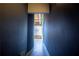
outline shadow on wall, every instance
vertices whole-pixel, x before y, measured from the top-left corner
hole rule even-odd
[[[28,14],[28,30],[27,34],[28,32],[27,37],[28,41],[27,39],[28,43],[27,41],[27,52],[31,51],[33,47],[33,40],[34,42],[33,38],[34,40],[33,36],[34,32],[33,34],[34,28],[33,24],[34,26],[34,14]]]
[[[0,6],[4,7],[2,8],[0,7],[1,8],[0,12],[2,13],[1,17],[3,17],[1,25],[3,26],[1,26],[2,28],[2,37],[1,41],[2,39],[2,45],[1,43],[2,47],[2,54],[1,55],[9,56],[12,55],[10,56],[16,55],[20,55],[21,52],[22,54],[22,52],[27,50],[27,14],[25,10],[24,4],[0,4]]]
[[[45,18],[44,27],[44,42],[47,48],[50,55],[59,56],[72,56],[73,55],[74,56],[79,55],[79,10],[78,12],[79,9],[77,9],[79,5],[77,4],[78,5],[74,4],[65,4],[66,7],[62,9],[61,8],[62,5],[64,6],[64,4],[62,4],[60,7],[58,7],[56,8],[60,10],[53,10],[53,6],[51,12],[51,13],[45,16],[46,20]],[[68,6],[68,5],[71,6],[73,7],[69,9]]]

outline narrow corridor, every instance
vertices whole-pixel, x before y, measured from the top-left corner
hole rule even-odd
[[[49,55],[47,50],[44,44],[43,43],[43,25],[44,15],[42,14],[34,14],[34,43],[33,48],[30,54],[32,56],[48,56]]]

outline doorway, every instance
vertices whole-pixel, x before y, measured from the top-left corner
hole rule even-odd
[[[34,39],[34,44],[33,51],[32,55],[36,55],[34,56],[38,55],[41,56],[39,55],[43,55],[43,24],[44,18],[44,14],[34,14],[34,37],[33,41]]]

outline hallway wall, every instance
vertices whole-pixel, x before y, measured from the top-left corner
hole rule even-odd
[[[1,14],[0,15],[0,19],[2,16],[1,27],[2,31],[0,32],[2,32],[1,36],[2,34],[1,38],[2,44],[1,43],[2,48],[2,52],[1,55],[7,55],[5,56],[9,55],[7,56],[12,55],[10,56],[15,55],[19,55],[27,50],[27,10],[26,12],[24,4],[0,4],[1,8],[0,6],[0,13],[3,13]]]
[[[34,25],[33,27],[34,23],[34,14],[28,14],[28,32],[27,37],[28,35],[27,40],[28,38],[27,43],[27,52],[30,52],[32,50],[34,43],[33,45],[34,41],[33,35],[34,33],[33,34],[34,30]]]
[[[44,42],[47,48],[50,55],[57,55],[55,56],[63,55],[61,56],[65,55],[67,56],[70,55],[79,55],[79,8],[78,10],[79,5],[77,4],[59,4],[55,5],[57,4],[53,5],[51,3],[51,12],[49,14],[45,15],[44,30]]]
[[[2,21],[2,17],[1,16],[2,14],[0,10],[0,56],[1,55],[2,45],[1,47],[2,43],[1,45],[2,41],[1,37],[2,38],[1,32],[2,33],[1,27],[2,23],[1,25]],[[2,5],[0,5],[0,9],[1,11],[2,9]]]

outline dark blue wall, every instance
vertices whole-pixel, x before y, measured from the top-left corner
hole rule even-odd
[[[2,39],[2,46],[1,44],[2,48],[2,54],[0,55],[20,55],[23,51],[27,51],[27,14],[25,9],[24,4],[2,4],[2,10],[0,10],[0,12],[2,12],[1,18],[2,17],[3,17],[1,25],[2,29],[2,36],[1,41]]]
[[[33,49],[33,42],[34,44],[33,40],[34,42],[33,37],[34,25],[33,27],[34,23],[34,14],[28,14],[28,33],[27,37],[28,35],[27,39],[28,37],[27,44],[27,52],[31,51],[32,47]]]
[[[47,48],[50,55],[61,56],[59,55],[64,56],[62,55],[66,56],[79,55],[79,8],[78,10],[79,5],[73,4],[64,4],[60,5],[56,6],[58,5],[55,6],[55,4],[52,8],[50,13],[46,15],[45,15],[44,30],[44,42]]]
[[[4,5],[0,4],[0,55],[2,55],[2,25],[1,27],[3,18],[2,15],[3,17],[3,13],[2,10],[3,12],[3,7],[2,6]]]

